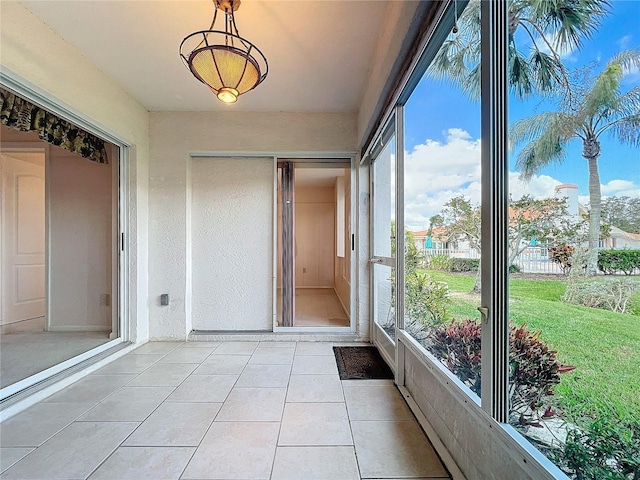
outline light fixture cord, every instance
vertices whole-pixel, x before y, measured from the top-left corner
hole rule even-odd
[[[213,0],[214,6],[214,14],[212,22],[210,28],[209,26],[209,30],[213,30],[216,21],[218,8],[217,9],[217,4],[216,0]]]
[[[454,25],[452,31],[454,34],[458,33],[459,30],[458,25],[458,19],[457,4],[457,0],[454,0]]]

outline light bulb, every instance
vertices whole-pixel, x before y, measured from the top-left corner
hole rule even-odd
[[[232,88],[227,87],[223,87],[218,91],[217,95],[218,99],[225,103],[235,103],[239,94],[237,90]]]

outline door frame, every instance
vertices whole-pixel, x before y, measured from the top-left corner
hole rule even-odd
[[[354,152],[336,153],[317,153],[313,152],[304,154],[281,154],[274,156],[274,279],[273,332],[302,333],[306,332],[319,333],[352,333],[356,331],[357,319],[355,304],[355,296],[356,288],[355,281],[356,249],[358,235],[355,227],[356,223],[357,197],[356,185],[357,165]],[[279,161],[290,161],[312,167],[322,168],[323,164],[331,164],[338,160],[349,159],[350,177],[350,188],[351,196],[349,229],[352,235],[349,271],[350,278],[349,327],[304,326],[294,326],[286,327],[278,325],[277,304],[277,236],[278,232],[277,215],[277,205],[278,201],[277,194],[278,181],[277,174],[277,165]]]

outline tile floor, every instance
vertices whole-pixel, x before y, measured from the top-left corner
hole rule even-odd
[[[0,479],[186,479],[248,479],[339,480],[379,478],[450,478],[397,389],[390,381],[362,380],[339,381],[331,343],[276,342],[172,343],[157,342],[144,345],[0,425]]]
[[[332,288],[296,288],[295,299],[295,309],[294,326],[303,327],[349,327],[349,321],[337,295]],[[282,305],[281,290],[278,288],[278,294],[277,315],[280,320],[282,317]]]

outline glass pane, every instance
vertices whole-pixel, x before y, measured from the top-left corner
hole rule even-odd
[[[529,56],[535,49],[527,34],[530,19],[555,49],[543,49],[549,64],[532,71],[531,88],[525,88],[525,77],[512,84],[510,99],[510,137],[514,145],[510,160],[511,226],[509,230],[510,247],[511,375],[511,419],[515,428],[573,478],[632,478],[637,469],[640,404],[638,376],[640,369],[640,325],[637,298],[638,262],[620,260],[640,248],[640,176],[637,121],[631,121],[638,110],[638,95],[627,93],[639,87],[638,19],[640,12],[639,2],[612,1],[609,8],[604,2],[591,3],[584,13],[586,23],[571,24],[582,43],[558,35],[554,25],[565,27],[576,18],[564,12],[560,17],[566,23],[542,24],[524,10],[511,47]],[[545,8],[552,16],[555,2],[544,2]],[[560,2],[556,5],[572,9],[572,2]],[[635,468],[624,458],[636,458]],[[540,77],[545,71],[552,75]]]
[[[374,306],[374,315],[375,321],[393,341],[395,338],[395,269],[386,265],[378,264],[373,264]]]
[[[480,102],[475,100],[480,79],[474,73],[464,84],[473,89],[472,96],[454,78],[455,73],[442,66],[442,59],[449,57],[449,63],[463,54],[455,49],[460,41],[467,39],[459,32],[450,34],[405,106],[404,205],[405,229],[405,296],[404,329],[456,375],[474,393],[480,396],[481,330],[477,308],[480,304],[480,172]],[[479,4],[470,4],[460,20],[479,15]],[[471,55],[462,59],[469,68],[480,59]]]
[[[117,147],[105,142],[109,164],[99,164],[39,140],[37,132],[19,132],[2,126],[0,134],[2,140],[0,159],[0,203],[2,207],[0,236],[3,240],[0,251],[0,305],[0,388],[10,387],[4,392],[12,392],[11,386],[118,337],[118,187],[119,152]]]
[[[395,137],[392,137],[381,152],[374,160],[372,169],[373,181],[373,227],[374,231],[373,244],[374,256],[387,257],[395,257]]]

